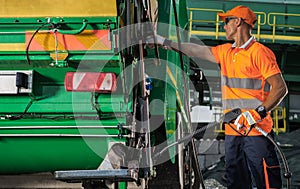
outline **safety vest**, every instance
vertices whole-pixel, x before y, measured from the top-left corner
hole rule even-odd
[[[267,78],[281,72],[277,64],[275,55],[270,49],[258,42],[256,42],[254,36],[241,48],[236,47],[229,43],[212,47],[212,53],[220,67],[221,71],[221,80],[222,98],[223,112],[225,113],[235,108],[240,108],[244,111],[256,108],[264,102],[270,91],[270,85],[266,81]],[[269,112],[268,116],[259,123],[256,124],[268,133],[272,130],[273,122]],[[228,125],[225,125],[225,135],[240,135]],[[251,136],[262,135],[253,128],[248,135]],[[232,124],[232,127],[236,128],[237,127]]]

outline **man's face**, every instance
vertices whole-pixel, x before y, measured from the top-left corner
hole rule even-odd
[[[235,38],[233,38],[237,31],[237,25],[236,23],[238,19],[237,17],[226,17],[225,20],[224,31],[225,29],[226,35],[227,40],[232,40]]]

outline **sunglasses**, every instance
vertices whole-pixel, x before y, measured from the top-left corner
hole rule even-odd
[[[226,17],[225,20],[225,25],[227,25],[229,21],[233,19],[237,19],[237,17]]]

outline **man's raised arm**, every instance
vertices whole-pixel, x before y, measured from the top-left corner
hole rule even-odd
[[[156,36],[157,40],[157,44],[164,46],[169,49],[170,49],[174,50],[178,52],[182,52],[185,55],[191,57],[199,58],[210,61],[211,62],[216,62],[216,61],[211,51],[211,47],[206,46],[204,45],[200,45],[193,43],[181,43],[179,48],[179,44],[163,37],[159,35]],[[146,39],[146,41],[151,44],[155,43],[154,42],[153,37]]]

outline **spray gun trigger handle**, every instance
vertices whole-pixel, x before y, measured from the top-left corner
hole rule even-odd
[[[230,123],[234,121],[242,112],[240,108],[237,108],[233,109],[230,111],[224,114],[222,122],[225,123]]]

